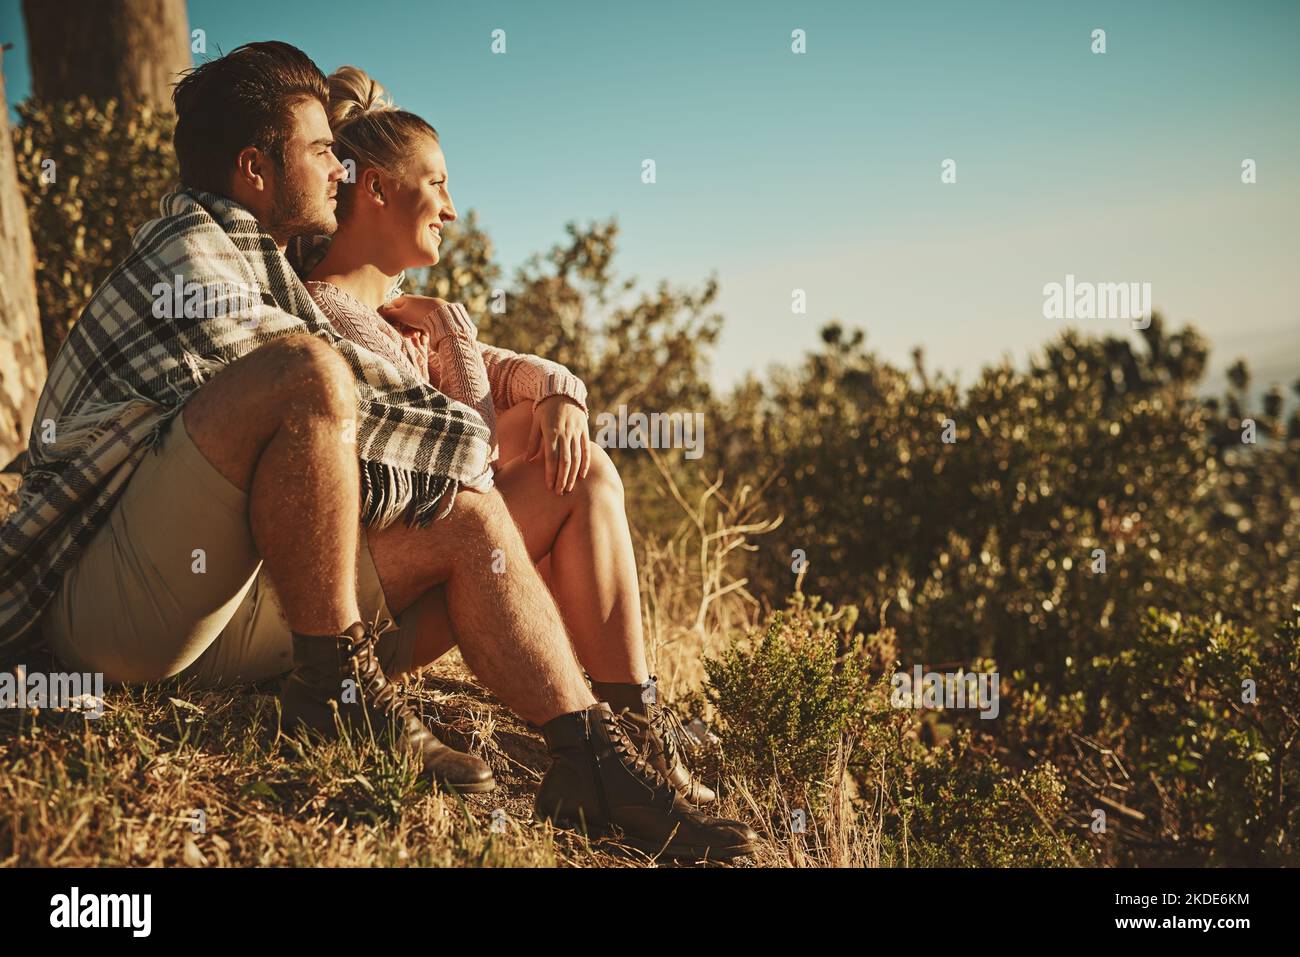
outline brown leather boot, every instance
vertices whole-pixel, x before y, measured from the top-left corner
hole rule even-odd
[[[553,760],[536,797],[534,816],[560,827],[582,829],[592,836],[608,836],[644,852],[676,858],[728,859],[755,851],[758,837],[744,822],[710,817],[689,804],[639,753],[625,734],[622,725],[605,702],[600,702],[585,710],[559,716],[541,727]]]
[[[366,735],[372,731],[377,741],[385,741],[391,732],[400,747],[406,748],[439,785],[460,793],[474,793],[492,790],[496,784],[490,767],[478,757],[457,751],[440,742],[425,726],[419,716],[387,678],[375,654],[375,639],[392,624],[387,618],[383,623],[355,623],[340,636],[310,636],[293,633],[294,669],[285,680],[281,694],[283,725],[290,730],[301,724],[328,737],[336,737],[335,712],[350,731]]]
[[[698,806],[705,806],[716,801],[716,793],[693,776],[685,762],[681,721],[671,709],[657,702],[656,678],[652,675],[646,683],[612,683],[592,681],[593,693],[597,699],[608,702],[623,724],[624,730],[642,755],[688,801]]]

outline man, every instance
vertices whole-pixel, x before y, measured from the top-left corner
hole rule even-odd
[[[486,763],[440,743],[386,676],[385,669],[410,658],[409,629],[386,634],[384,592],[361,527],[386,528],[402,556],[403,585],[442,586],[465,663],[516,713],[541,728],[553,760],[537,795],[537,817],[598,832],[616,831],[632,846],[676,856],[730,857],[751,850],[756,837],[747,825],[702,814],[668,783],[663,748],[639,751],[607,704],[595,702],[572,652],[558,611],[497,491],[456,493],[488,469],[488,431],[477,414],[338,335],[316,308],[282,254],[292,236],[333,233],[336,186],[346,173],[331,151],[326,79],[305,54],[283,42],[249,44],[193,70],[177,85],[175,142],[183,189],[163,199],[163,217],[139,229],[130,255],[98,290],[55,359],[37,410],[20,508],[0,532],[0,651],[37,623],[53,651],[76,670],[101,671],[110,682],[139,682],[220,670],[226,679],[267,669],[266,654],[289,655],[264,641],[273,603],[262,600],[259,571],[271,582],[293,636],[281,698],[285,724],[335,734],[337,721],[390,736],[446,788],[474,793],[495,786]]]

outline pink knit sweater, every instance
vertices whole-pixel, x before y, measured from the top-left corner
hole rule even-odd
[[[311,281],[304,283],[315,302],[341,335],[412,372],[448,396],[476,409],[492,433],[492,460],[499,458],[495,414],[528,399],[535,405],[554,394],[570,398],[587,412],[587,391],[583,382],[558,363],[477,342],[475,326],[459,302],[439,307],[432,317],[435,328],[433,334],[389,322],[380,314],[334,284]]]

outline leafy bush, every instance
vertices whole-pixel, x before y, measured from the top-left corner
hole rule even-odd
[[[848,631],[840,621],[796,605],[790,612],[772,613],[761,636],[737,641],[717,659],[706,659],[704,698],[716,711],[719,733],[732,770],[758,781],[780,780],[793,788],[815,787],[842,738],[860,736],[874,708],[869,678]],[[851,645],[846,653],[840,652],[846,642]]]
[[[866,637],[852,632],[858,609],[834,606],[796,594],[784,611],[771,614],[760,636],[738,639],[719,659],[706,659],[703,697],[713,707],[730,771],[751,782],[779,784],[784,792],[819,814],[825,812],[826,774],[843,743],[851,748],[859,811],[876,817],[884,863],[929,866],[1060,866],[1088,863],[1093,853],[1069,824],[1066,787],[1056,768],[1047,761],[1015,774],[993,757],[994,742],[963,727],[943,743],[927,746],[926,714],[890,705],[890,679],[895,663],[895,636],[886,628]]]
[[[1017,774],[1007,770],[991,755],[974,747],[970,731],[962,729],[945,745],[922,753],[911,774],[911,793],[901,806],[908,835],[909,863],[916,866],[970,867],[1049,866],[1084,866],[1091,862],[1091,851],[1080,837],[1070,832],[1066,787],[1057,769],[1049,761]]]
[[[146,106],[125,109],[112,99],[101,106],[84,99],[47,104],[29,99],[17,107],[20,119],[13,132],[19,181],[27,205],[37,259],[36,270],[37,291],[47,360],[51,360],[98,285],[125,256],[135,229],[159,215],[159,201],[178,183],[178,169],[171,141],[173,119]]]
[[[1300,774],[1294,752],[1300,733],[1300,622],[1295,612],[1277,627],[1271,640],[1221,617],[1202,618],[1150,608],[1130,647],[1110,656],[1070,660],[1066,692],[1055,695],[1020,671],[1005,677],[998,745],[1027,762],[1049,754],[1064,775],[1079,822],[1088,821],[1099,810],[1106,813],[1106,831],[1089,837],[1105,863],[1182,865],[1292,863],[1300,859],[1300,845],[1293,836],[1300,821]]]
[[[857,604],[873,619],[885,609],[910,658],[962,662],[987,655],[1059,692],[1069,659],[1115,653],[1128,644],[1150,605],[1203,615],[1221,612],[1260,629],[1300,598],[1300,555],[1292,544],[1300,533],[1300,413],[1283,424],[1280,393],[1270,392],[1261,411],[1247,410],[1244,371],[1225,407],[1200,399],[1195,391],[1209,353],[1193,329],[1171,334],[1157,315],[1137,348],[1124,339],[1061,333],[1023,370],[1004,364],[986,368],[966,391],[924,368],[898,369],[865,350],[861,336],[833,325],[824,330],[824,349],[761,385],[752,381],[733,395],[724,413],[729,426],[723,455],[729,476],[765,486],[767,504],[786,518],[781,536],[770,536],[750,571],[756,593],[779,595],[788,587],[791,550],[806,551],[808,588],[836,602]],[[1257,422],[1259,443],[1242,443],[1242,421],[1249,416]]]
[[[1180,613],[1151,610],[1133,647],[1096,663],[1095,682],[1099,715],[1135,783],[1132,799],[1148,816],[1147,837],[1158,842],[1157,852],[1185,863],[1300,863],[1300,703],[1300,607],[1266,641],[1250,629],[1221,619],[1186,618]]]

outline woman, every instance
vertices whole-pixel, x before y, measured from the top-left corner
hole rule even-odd
[[[442,392],[477,409],[493,435],[494,466],[477,487],[498,487],[561,611],[578,658],[592,680],[594,694],[624,716],[631,737],[656,755],[669,779],[687,799],[701,805],[715,799],[713,792],[692,778],[680,758],[676,717],[655,705],[644,650],[637,571],[618,472],[606,452],[589,440],[585,385],[560,364],[478,343],[475,328],[461,305],[427,297],[398,295],[398,278],[404,270],[438,264],[442,229],[457,218],[449,190],[446,162],[435,129],[416,115],[396,109],[383,97],[383,88],[356,67],[343,67],[330,77],[330,120],[338,159],[355,164],[353,182],[340,184],[337,209],[338,227],[322,259],[307,274],[307,289],[339,333],[395,363],[404,364]],[[387,594],[388,607],[415,628],[413,665],[418,668],[438,658],[456,643],[441,588],[418,595]],[[384,579],[384,530],[367,530],[367,544]]]

